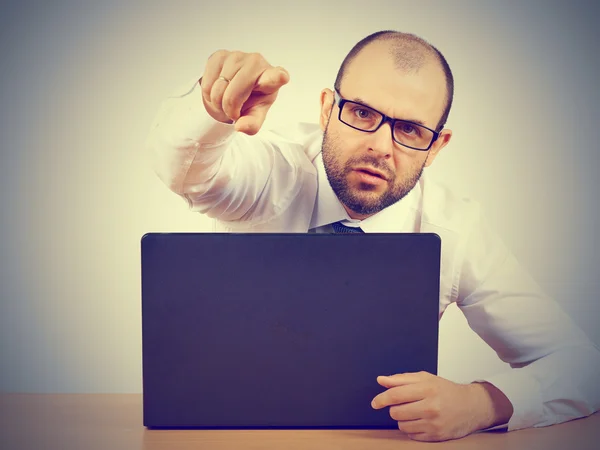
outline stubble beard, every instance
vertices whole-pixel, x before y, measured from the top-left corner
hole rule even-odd
[[[412,190],[421,177],[426,161],[418,169],[401,180],[397,180],[397,176],[381,159],[369,154],[359,157],[350,158],[343,166],[337,158],[340,145],[338,140],[329,134],[327,126],[323,136],[322,151],[324,165],[328,180],[334,192],[342,204],[359,215],[373,215],[401,200]],[[348,182],[348,175],[358,164],[371,166],[384,172],[387,178],[387,188],[383,193],[369,192],[373,190],[374,186],[367,183],[360,183],[358,188],[351,188]]]

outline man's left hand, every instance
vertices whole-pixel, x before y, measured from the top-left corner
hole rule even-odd
[[[390,417],[398,422],[399,429],[415,441],[440,441],[461,438],[475,431],[491,426],[496,422],[508,419],[512,413],[512,405],[500,392],[501,404],[494,404],[494,397],[498,398],[498,389],[486,383],[458,384],[426,372],[419,372],[377,377],[377,382],[388,390],[377,395],[372,402],[372,408],[379,409],[389,406]],[[507,401],[511,408],[508,412]]]

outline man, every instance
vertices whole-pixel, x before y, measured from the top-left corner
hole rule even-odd
[[[360,232],[437,232],[442,238],[440,317],[450,302],[456,302],[472,327],[513,368],[506,373],[464,385],[425,373],[409,373],[378,377],[377,381],[385,390],[373,399],[372,408],[387,408],[400,429],[416,440],[435,441],[458,438],[492,426],[507,425],[508,430],[548,425],[591,414],[600,408],[600,392],[596,385],[600,369],[600,352],[553,302],[545,297],[483,221],[476,203],[457,197],[428,178],[424,172],[450,140],[453,133],[444,127],[453,99],[453,77],[447,62],[438,50],[416,36],[387,30],[366,37],[351,50],[341,67],[333,90],[324,89],[321,94],[320,128],[306,124],[277,133],[260,129],[279,89],[290,80],[284,68],[271,66],[261,55],[219,50],[208,59],[202,79],[186,94],[166,101],[147,140],[157,173],[169,188],[187,200],[191,209],[215,218],[215,231]]]

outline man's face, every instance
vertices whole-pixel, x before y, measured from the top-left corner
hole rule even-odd
[[[419,151],[402,146],[393,140],[389,123],[382,125],[376,132],[368,133],[350,127],[338,120],[339,108],[333,101],[333,93],[326,89],[322,94],[321,126],[324,130],[322,153],[325,168],[331,187],[352,218],[363,219],[397,202],[410,192],[420,178],[424,167],[430,165],[441,148],[446,145],[450,137],[449,130],[442,134],[428,151]],[[343,98],[369,106],[391,117],[421,123],[434,130],[445,108],[446,87],[442,69],[433,63],[426,64],[417,71],[407,72],[397,70],[386,43],[377,42],[366,47],[348,67],[340,87],[340,94]]]
[[[376,213],[400,200],[412,190],[422,173],[426,160],[421,162],[417,157],[407,163],[402,171],[396,171],[379,156],[368,152],[361,154],[357,152],[350,154],[344,151],[347,147],[339,135],[332,132],[328,126],[324,134],[322,149],[324,165],[329,182],[338,198],[344,206],[355,214],[355,218],[364,218]]]

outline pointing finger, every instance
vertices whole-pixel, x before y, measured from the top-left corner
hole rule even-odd
[[[265,94],[253,91],[246,102],[244,104],[241,110],[239,119],[237,120],[235,129],[251,135],[256,134],[262,126],[266,118],[267,113],[275,101],[278,95],[278,90],[270,94]]]
[[[279,66],[275,67],[271,67],[264,71],[257,81],[257,84],[255,90],[265,94],[269,94],[278,91],[281,87],[289,82],[290,78],[289,73],[283,68]]]
[[[268,106],[263,105],[253,108],[241,117],[235,122],[235,130],[251,135],[255,134],[259,131],[261,127],[264,122],[268,108]]]

